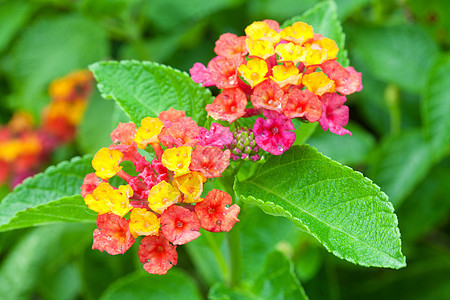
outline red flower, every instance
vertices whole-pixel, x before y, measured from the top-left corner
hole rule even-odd
[[[237,87],[238,85],[238,80],[237,69],[241,64],[245,63],[245,59],[240,54],[236,54],[229,57],[218,56],[211,60],[208,64],[208,68],[210,71],[212,80],[216,83],[217,88],[221,89]]]
[[[189,168],[193,171],[198,171],[202,173],[207,178],[221,177],[222,172],[229,166],[230,152],[228,149],[224,151],[217,147],[212,146],[208,146],[204,147],[197,145],[193,151],[191,157],[191,163]]]
[[[215,45],[214,51],[218,56],[229,57],[235,54],[239,54],[245,56],[248,52],[245,43],[245,36],[238,37],[237,35],[230,33],[226,33],[221,35],[215,43],[216,47]]]
[[[124,254],[133,244],[135,240],[131,235],[129,230],[128,221],[115,214],[107,213],[108,214],[97,215],[97,225],[98,229],[95,229],[93,235],[93,244],[92,249],[96,249],[101,251],[105,251],[111,255]]]
[[[255,108],[263,108],[276,111],[282,113],[284,109],[287,99],[284,98],[284,91],[279,87],[277,83],[269,79],[259,84],[255,87],[252,95],[251,96],[251,102]]]
[[[340,93],[344,95],[348,95],[358,91],[361,91],[362,87],[362,74],[355,71],[353,67],[349,67],[345,68],[341,66],[338,62],[333,60],[330,60],[323,63],[321,67],[324,73],[331,79],[335,82],[335,90]]]
[[[290,119],[298,117],[302,118],[306,118],[310,123],[315,122],[319,120],[321,116],[322,112],[322,103],[319,99],[317,95],[313,93],[306,89],[305,90],[301,90],[297,88],[293,88],[285,97],[286,105],[284,111],[284,115]]]
[[[214,100],[212,104],[207,104],[206,108],[208,115],[217,120],[223,120],[227,121],[231,124],[233,122],[237,119],[241,117],[246,114],[245,108],[248,102],[245,93],[239,88],[233,88],[231,89],[224,89]]]
[[[328,129],[332,132],[339,135],[343,135],[347,134],[352,135],[351,132],[343,128],[343,126],[347,125],[349,117],[349,110],[348,106],[343,105],[346,100],[346,96],[340,96],[335,93],[327,93],[322,96],[323,108],[322,115],[320,119],[319,118],[319,123],[324,131]]]
[[[161,217],[161,230],[168,240],[175,245],[181,245],[191,241],[195,239],[200,236],[200,222],[196,214],[188,209],[177,205],[172,205],[164,211]]]
[[[158,236],[147,236],[142,239],[139,248],[139,256],[140,262],[144,264],[143,268],[148,272],[152,274],[165,275],[172,266],[177,264],[178,256],[176,250],[176,246],[170,244],[162,232],[160,232]]]
[[[235,204],[227,208],[227,206],[232,204],[232,197],[226,192],[215,189],[208,193],[203,202],[200,202],[195,205],[195,211],[201,223],[201,227],[206,230],[211,232],[230,231],[236,222],[238,222],[237,216],[240,211],[240,207]]]

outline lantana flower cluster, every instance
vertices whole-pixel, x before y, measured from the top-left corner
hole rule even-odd
[[[120,123],[111,134],[112,144],[107,148],[101,148],[95,155],[91,163],[96,172],[87,175],[81,188],[81,194],[89,208],[97,213],[97,228],[94,232],[93,248],[114,255],[125,253],[135,242],[138,237],[142,237],[139,248],[139,258],[148,273],[163,275],[178,261],[177,246],[185,244],[199,237],[201,228],[211,232],[230,231],[238,219],[240,209],[238,205],[232,205],[232,197],[224,191],[213,189],[202,199],[204,183],[210,178],[220,177],[230,162],[230,150],[225,149],[231,142],[233,137],[229,128],[213,123],[210,130],[199,126],[182,111],[172,109],[161,112],[157,118],[147,117],[141,120],[141,126],[137,127],[134,123]],[[154,152],[154,159],[147,159],[141,154],[144,149]],[[131,171],[126,172],[123,167],[125,161],[131,162],[133,166]],[[112,179],[120,177],[125,184],[114,186]]]
[[[215,86],[222,91],[206,108],[208,115],[217,120],[227,120],[230,124],[240,118],[263,114],[264,118],[257,118],[252,129],[257,145],[265,151],[279,155],[291,147],[295,140],[294,126],[291,119],[298,118],[306,122],[319,122],[323,130],[329,130],[337,135],[352,134],[344,127],[348,123],[349,113],[348,106],[344,105],[347,96],[362,89],[361,74],[355,71],[353,67],[344,68],[337,61],[338,47],[335,41],[314,32],[311,26],[302,22],[296,22],[284,28],[280,28],[278,22],[271,20],[265,20],[252,23],[245,30],[245,37],[229,33],[222,34],[216,42],[214,50],[217,55],[206,66],[196,62],[190,72],[193,80],[205,86]]]
[[[85,70],[72,73],[51,83],[49,90],[51,101],[43,112],[40,126],[35,127],[33,117],[27,112],[16,112],[7,125],[0,127],[0,185],[9,182],[11,189],[28,177],[40,171],[44,162],[48,161],[49,157],[54,150],[64,143],[70,142],[74,138],[76,129],[84,113],[92,88],[92,76],[90,72]]]

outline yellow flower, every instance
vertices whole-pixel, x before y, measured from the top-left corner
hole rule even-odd
[[[276,32],[276,31],[272,29],[264,22],[260,21],[256,21],[246,27],[245,32],[248,37],[254,40],[262,40],[267,41],[273,44],[275,44],[279,42],[280,38],[280,34]]]
[[[256,85],[265,80],[266,80],[265,75],[267,74],[268,70],[267,64],[263,59],[255,58],[250,60],[249,60],[246,65],[240,65],[238,69],[240,75],[250,84],[252,88]]]
[[[194,203],[199,202],[200,197],[203,191],[203,184],[206,180],[206,178],[201,172],[197,172],[193,171],[195,172],[190,172],[181,176],[174,178],[173,185],[179,189],[185,196],[183,203]]]
[[[135,140],[139,148],[144,149],[148,144],[153,143],[158,143],[158,135],[165,125],[157,118],[147,117],[141,120],[141,127],[136,130]]]
[[[304,62],[307,65],[312,65],[321,64],[322,62],[336,58],[338,53],[339,49],[337,45],[334,40],[325,37],[321,37],[321,38],[312,42],[305,43],[304,45],[308,50],[308,54]]]
[[[282,39],[293,42],[296,44],[301,45],[307,40],[313,38],[313,30],[312,26],[302,22],[296,22],[291,26],[289,26],[283,29],[280,33]]]
[[[162,164],[168,169],[175,172],[175,176],[179,176],[188,173],[188,169],[191,161],[192,147],[186,146],[181,146],[179,147],[166,149],[163,154],[161,160]]]
[[[320,96],[324,94],[325,93],[330,93],[334,92],[335,85],[334,81],[330,79],[322,72],[314,72],[316,73],[312,73],[304,75],[302,79],[302,83],[305,85],[308,90]]]
[[[254,56],[259,57],[263,59],[265,59],[275,54],[274,45],[274,44],[268,41],[263,40],[259,40],[248,38],[245,41],[250,56]]]
[[[146,236],[151,235],[157,235],[160,227],[160,220],[154,213],[143,208],[134,208],[131,212],[130,217],[129,228],[131,233],[134,238],[136,238],[140,235]]]
[[[101,182],[99,186],[95,188],[92,194],[87,194],[84,199],[89,208],[99,214],[102,214],[111,212],[122,217],[130,211],[132,207],[129,204],[129,197],[133,196],[133,191],[131,187],[127,185],[118,186],[120,188],[116,190],[111,187],[109,183],[105,182]]]
[[[276,46],[275,52],[281,57],[282,61],[290,61],[296,64],[297,63],[304,60],[306,57],[307,53],[307,49],[299,45],[297,45],[291,42],[290,42],[286,44],[280,44]]]
[[[167,208],[173,204],[179,202],[180,197],[180,193],[178,189],[174,187],[166,181],[162,181],[156,185],[152,187],[148,195],[148,199],[149,207],[154,211],[160,214]]]
[[[97,176],[105,180],[107,180],[112,177],[123,168],[119,165],[123,158],[123,154],[118,150],[111,150],[107,148],[101,148],[95,155],[92,161],[92,165],[96,172],[95,173]]]
[[[270,76],[271,79],[276,82],[281,88],[289,84],[297,85],[300,83],[302,75],[299,71],[299,69],[291,62],[287,62],[282,65],[276,65],[272,68],[272,72],[273,76]]]

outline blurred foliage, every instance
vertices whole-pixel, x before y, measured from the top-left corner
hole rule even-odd
[[[339,137],[318,128],[307,142],[325,154],[366,174],[386,192],[397,210],[408,266],[401,270],[366,269],[338,260],[327,253],[310,237],[296,230],[293,224],[265,214],[254,208],[248,210],[240,222],[243,254],[242,278],[252,288],[265,283],[259,275],[270,271],[270,262],[265,258],[276,259],[276,254],[267,255],[277,249],[292,260],[294,270],[311,299],[450,299],[450,237],[449,232],[450,192],[448,183],[450,179],[450,77],[449,73],[450,35],[450,2],[439,0],[336,0],[338,15],[346,35],[346,46],[352,67],[363,74],[363,90],[349,98],[352,137]],[[30,111],[38,120],[42,108],[50,101],[47,90],[51,80],[100,60],[113,59],[150,60],[186,71],[196,62],[207,63],[214,55],[214,43],[222,33],[230,32],[242,35],[245,27],[253,21],[268,18],[282,22],[302,13],[321,1],[317,0],[198,0],[192,1],[170,0],[2,0],[0,7],[0,121],[6,123],[15,110]],[[227,238],[209,238],[206,233],[191,245],[180,251],[180,256],[189,256],[199,269],[186,262],[164,278],[141,274],[135,253],[129,253],[119,258],[90,250],[92,225],[77,223],[0,232],[0,299],[98,299],[115,299],[161,292],[158,286],[194,297],[208,297],[208,287],[228,268],[229,260],[224,246]],[[126,121],[127,117],[115,103],[94,94],[78,132],[78,138],[70,153],[85,154],[93,153],[108,140],[109,133],[119,120]],[[214,251],[224,252],[225,261],[218,261]],[[217,286],[211,296],[218,296],[225,286]],[[293,273],[287,270],[283,276],[294,281]]]

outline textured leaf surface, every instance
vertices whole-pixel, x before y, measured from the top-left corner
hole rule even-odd
[[[450,94],[449,90],[450,84],[450,54],[439,57],[431,71],[427,81],[427,85],[425,88],[424,101],[422,101],[422,110],[425,127],[431,139],[434,150],[440,155],[450,143]]]
[[[420,131],[411,131],[413,132],[402,133],[402,135],[388,138],[382,141],[374,156],[372,164],[369,165],[368,174],[390,197],[390,201],[397,207],[422,179],[426,176],[432,165],[432,157],[429,142],[425,139]]]
[[[92,155],[87,156],[74,158],[70,161],[63,162],[55,166],[49,167],[46,171],[26,180],[11,193],[4,198],[0,205],[0,231],[24,227],[28,224],[32,224],[32,219],[36,217],[35,221],[39,220],[38,214],[48,212],[61,213],[60,218],[85,220],[85,216],[79,213],[83,209],[77,205],[79,198],[67,198],[58,202],[50,203],[64,197],[78,195],[85,175],[93,171],[91,165]],[[49,216],[50,220],[56,221],[57,216]],[[63,205],[69,205],[70,209],[65,210]],[[77,213],[70,210],[77,207]],[[48,207],[37,206],[49,204]],[[20,217],[24,217],[23,222]]]
[[[267,213],[286,217],[299,226],[306,228],[314,236],[332,253],[351,262],[366,266],[400,268],[405,266],[405,258],[401,252],[400,234],[397,226],[398,222],[392,206],[387,197],[377,186],[357,172],[330,159],[325,157],[310,146],[305,145],[293,147],[281,156],[273,156],[263,165],[255,177],[245,181],[235,183],[236,193],[243,201],[257,205]]]
[[[292,263],[285,255],[278,251],[276,251],[271,253],[267,256],[263,271],[249,288],[244,288],[236,290],[230,289],[222,283],[218,283],[212,287],[209,293],[209,298],[213,300],[226,299],[234,300],[247,299],[291,299],[304,300],[308,299],[303,289],[294,272]]]
[[[140,124],[141,119],[150,116],[156,117],[161,111],[167,110],[172,107],[175,109],[185,110],[187,116],[191,117],[201,125],[205,124],[206,118],[206,112],[204,108],[208,102],[212,102],[211,92],[199,84],[194,83],[191,79],[188,74],[166,66],[151,62],[140,62],[132,60],[130,61],[115,61],[101,62],[91,65],[90,68],[98,82],[98,87],[102,94],[107,99],[113,99],[117,101],[133,122]]]
[[[424,86],[427,72],[430,68],[438,52],[438,48],[435,42],[419,24],[411,25],[376,27],[377,28],[358,26],[346,28],[346,31],[352,42],[353,54],[359,56],[364,63],[368,66],[373,74],[379,79],[386,82],[392,82],[409,91],[417,93],[421,92]]]
[[[17,212],[15,216],[11,219],[9,223],[2,226],[0,230],[7,230],[30,227],[34,226],[60,222],[95,222],[96,218],[96,213],[87,208],[81,195],[77,195],[69,197],[65,197],[58,200],[49,202],[46,204],[40,205],[36,207]]]
[[[110,285],[110,286],[104,293],[101,298],[101,300],[146,299],[172,299],[176,300],[181,299],[202,299],[198,288],[193,279],[186,274],[176,269],[170,269],[166,275],[162,276],[149,274],[143,271],[140,271],[120,279]]]
[[[345,46],[345,35],[343,32],[341,24],[338,19],[336,4],[332,1],[325,1],[315,6],[311,9],[307,11],[302,15],[286,21],[282,26],[283,27],[289,26],[298,21],[306,22],[314,28],[314,33],[319,33],[326,37],[333,39],[339,48],[338,59],[339,63],[346,68],[349,64],[347,53]]]

